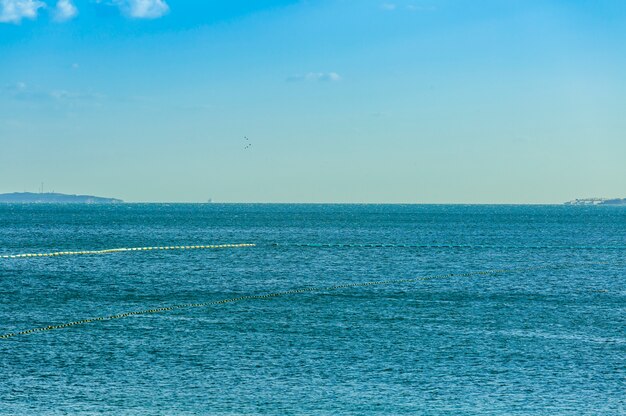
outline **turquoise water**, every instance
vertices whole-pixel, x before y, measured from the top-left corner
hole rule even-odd
[[[619,207],[354,205],[127,205],[112,206],[0,205],[0,255],[130,247],[235,243],[256,243],[256,247],[213,250],[156,251],[45,258],[0,259],[0,335],[55,324],[139,310],[306,288],[497,269],[526,269],[516,272],[311,292],[137,316],[0,339],[0,414],[154,414],[177,415],[214,414],[446,414],[617,415],[626,413],[626,276],[626,209]]]

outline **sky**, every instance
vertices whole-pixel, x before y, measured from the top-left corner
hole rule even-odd
[[[446,203],[558,203],[581,197],[626,197],[626,1],[549,0],[323,0],[315,1],[263,0],[0,0],[0,193],[44,190],[122,198],[128,202],[247,202]]]

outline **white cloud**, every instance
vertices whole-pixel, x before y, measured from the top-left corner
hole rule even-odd
[[[326,73],[322,72],[310,72],[304,75],[298,75],[292,76],[287,79],[289,81],[307,81],[311,82],[316,81],[321,81],[336,82],[342,79],[338,73],[334,72],[330,72]]]
[[[395,10],[397,7],[397,5],[392,3],[384,3],[379,7],[384,10],[390,10],[388,11]]]
[[[169,12],[169,7],[165,0],[115,0],[114,3],[128,16],[132,18],[143,19],[153,19],[161,17]]]
[[[58,0],[55,8],[54,15],[55,20],[61,22],[70,20],[75,17],[78,13],[77,7],[73,4],[71,0]]]
[[[24,19],[35,19],[38,13],[38,9],[45,7],[45,3],[37,0],[0,0],[0,22],[5,23],[10,23],[19,24]]]

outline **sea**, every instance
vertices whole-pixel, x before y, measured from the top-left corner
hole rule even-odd
[[[0,337],[0,366],[0,415],[602,415],[626,415],[626,206],[227,204],[0,205],[0,256],[149,247],[170,247],[166,249],[16,258],[0,257]],[[184,248],[190,246],[254,244],[251,246],[211,248]]]

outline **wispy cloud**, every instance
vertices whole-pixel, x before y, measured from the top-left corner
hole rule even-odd
[[[429,6],[410,4],[385,3],[384,3],[380,5],[381,10],[388,11],[402,10],[414,12],[423,11],[433,11],[437,9],[433,6]]]
[[[39,9],[46,7],[45,3],[37,0],[0,0],[0,23],[7,23],[20,24],[24,18],[34,20],[37,16]]]
[[[56,100],[63,100],[67,101],[72,100],[94,100],[104,98],[102,95],[89,92],[86,93],[82,92],[76,92],[64,90],[53,90],[48,92],[48,95],[52,98]]]
[[[44,90],[30,87],[25,82],[17,82],[17,83],[5,86],[0,92],[2,92],[9,97],[16,100],[25,101],[41,102],[52,101],[62,102],[81,101],[92,101],[104,98],[104,96],[90,92],[75,92],[62,89]]]
[[[125,16],[135,19],[154,19],[162,17],[169,12],[170,8],[165,0],[92,0],[94,3],[118,7]],[[8,23],[19,24],[25,19],[33,20],[37,18],[39,9],[48,7],[45,2],[38,0],[0,0],[0,23]],[[52,18],[58,22],[64,22],[72,19],[78,15],[78,10],[73,0],[57,0],[56,4],[51,11]]]
[[[169,7],[165,0],[114,0],[114,3],[121,9],[123,13],[129,17],[137,19],[155,19],[163,16],[169,12]]]
[[[427,6],[411,5],[407,5],[405,10],[417,12],[420,11],[426,12],[429,11],[435,11],[438,9],[434,6]]]
[[[327,82],[336,82],[341,80],[342,78],[338,73],[334,72],[310,72],[303,75],[294,75],[287,78],[287,81],[294,82],[303,81],[314,82],[318,81]]]
[[[54,19],[59,22],[64,22],[72,19],[77,16],[78,12],[76,7],[71,0],[58,0],[54,12]]]
[[[4,89],[3,87],[4,92],[13,95],[20,92],[24,91],[28,88],[27,87],[26,83],[20,81],[13,84],[5,85]]]

